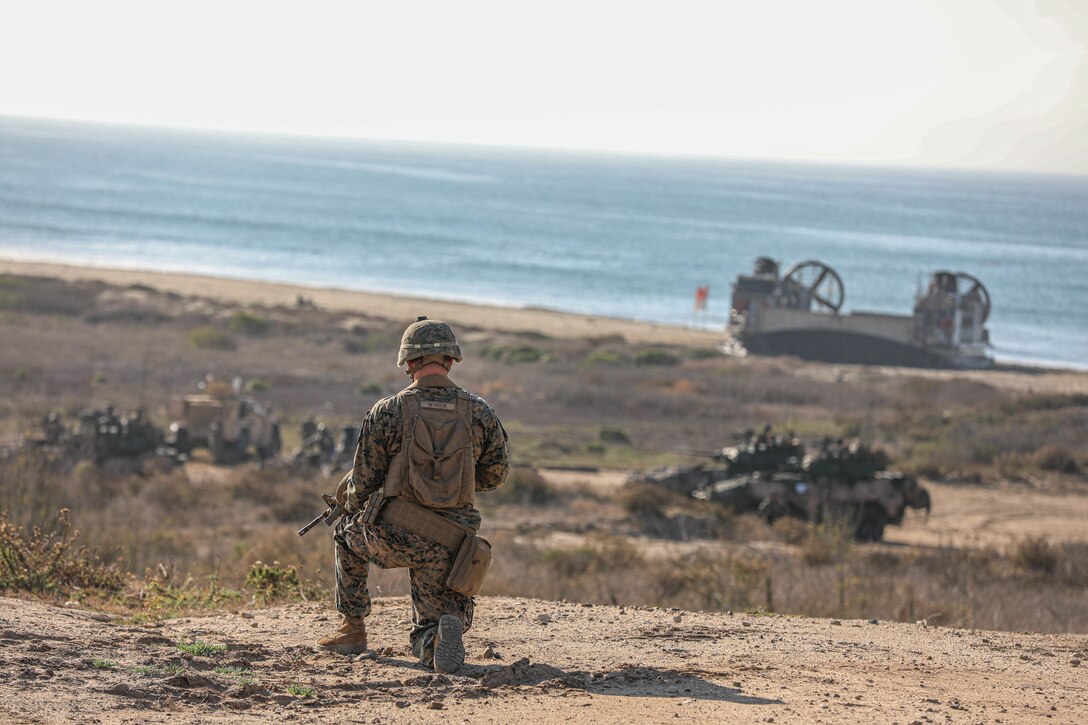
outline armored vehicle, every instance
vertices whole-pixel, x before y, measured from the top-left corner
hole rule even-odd
[[[668,467],[632,474],[628,480],[635,483],[642,482],[660,486],[685,495],[690,495],[697,490],[738,475],[759,472],[771,473],[782,470],[795,470],[799,468],[805,453],[804,445],[790,434],[784,435],[772,435],[772,425],[766,424],[759,434],[750,429],[734,437],[740,440],[739,445],[726,447],[714,452],[696,454],[713,459],[717,463],[683,467]]]
[[[142,410],[134,410],[120,415],[111,404],[103,408],[84,410],[71,425],[66,425],[59,414],[55,412],[48,414],[40,423],[41,432],[28,438],[25,443],[30,446],[50,449],[69,460],[92,460],[98,463],[117,458],[136,458],[157,452],[163,440],[163,431],[147,419]]]
[[[969,369],[993,367],[993,359],[988,355],[989,333],[985,326],[992,304],[987,289],[977,278],[964,272],[935,271],[927,287],[917,295],[912,316],[865,312],[842,313],[846,290],[838,273],[824,262],[812,259],[795,264],[780,275],[778,261],[760,256],[751,275],[739,275],[734,284],[729,328],[732,338],[722,348],[735,354],[792,355],[825,362]]]
[[[199,386],[199,393],[173,396],[172,415],[174,419],[166,442],[183,454],[197,447],[207,446],[215,463],[236,463],[254,454],[261,460],[277,455],[283,447],[279,427],[270,408],[247,396],[241,395],[241,380],[236,378],[231,385],[208,376]]]
[[[793,470],[763,471],[730,478],[702,487],[692,494],[697,498],[724,504],[738,512],[756,512],[769,524],[784,516],[791,516],[812,522],[839,521],[849,528],[860,542],[881,540],[886,524],[901,524],[907,508],[930,510],[931,503],[928,491],[912,477],[882,470],[888,464],[884,453],[857,442],[847,446],[825,439],[818,452],[803,459],[800,466]]]

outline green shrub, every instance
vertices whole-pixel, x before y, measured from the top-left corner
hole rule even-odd
[[[243,310],[238,310],[232,314],[228,321],[228,325],[229,329],[240,334],[251,336],[260,336],[266,334],[272,325],[268,319],[253,314]]]
[[[269,390],[269,386],[268,382],[261,378],[254,378],[246,381],[245,388],[246,392],[253,393],[267,392]]]
[[[586,366],[622,366],[627,365],[629,361],[617,352],[610,350],[597,350],[588,354],[582,363]]]
[[[22,308],[24,304],[24,298],[21,293],[5,289],[0,289],[0,310],[16,310]]]
[[[312,698],[316,697],[316,691],[311,687],[297,683],[293,683],[286,688],[289,693],[298,697],[308,698]]]
[[[191,642],[178,642],[175,646],[182,651],[198,657],[214,657],[225,653],[228,648],[224,645],[213,644],[200,640],[195,640]]]
[[[281,567],[278,562],[274,562],[270,565],[266,565],[259,561],[253,564],[245,579],[247,585],[253,588],[256,596],[260,599],[268,601],[297,594],[301,589],[301,582],[294,567]]]
[[[384,387],[380,384],[376,382],[368,382],[364,383],[360,383],[356,390],[357,397],[369,397],[382,395],[384,391]]]
[[[197,349],[202,349],[228,351],[235,350],[236,346],[234,339],[219,329],[212,327],[201,327],[191,330],[188,336],[190,344]]]
[[[545,359],[544,353],[537,348],[527,345],[511,345],[507,346],[487,345],[481,351],[481,356],[506,363],[533,363],[540,362]]]
[[[91,661],[92,666],[97,669],[115,669],[118,665],[118,663],[114,661],[102,658],[93,658]]]
[[[28,370],[24,367],[20,367],[15,370],[13,374],[14,380],[18,382],[23,382],[29,379],[30,375]]]
[[[635,364],[638,366],[669,366],[678,364],[681,361],[677,357],[665,351],[658,349],[651,349],[638,352],[635,357]]]
[[[632,440],[627,432],[621,429],[606,428],[602,428],[599,433],[599,441],[604,444],[623,445],[632,445]]]

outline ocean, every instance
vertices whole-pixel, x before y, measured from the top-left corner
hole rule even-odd
[[[0,118],[0,256],[13,259],[198,273],[576,312],[713,328],[725,326],[732,281],[759,256],[771,256],[785,265],[816,258],[836,269],[845,284],[845,310],[910,314],[918,287],[936,270],[966,271],[985,282],[994,303],[988,326],[998,360],[1088,368],[1088,177],[694,159],[221,134]],[[695,288],[709,285],[708,310],[697,317],[692,311]]]

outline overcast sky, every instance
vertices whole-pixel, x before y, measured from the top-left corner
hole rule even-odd
[[[1011,168],[1088,174],[1088,0],[756,0],[705,2],[572,1],[300,2],[27,0],[0,5],[0,114],[300,134],[716,156]]]

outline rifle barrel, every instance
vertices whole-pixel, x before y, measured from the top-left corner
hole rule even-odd
[[[304,535],[315,526],[323,521],[331,512],[331,510],[327,510],[326,512],[318,516],[303,527],[297,532],[300,537]]]

